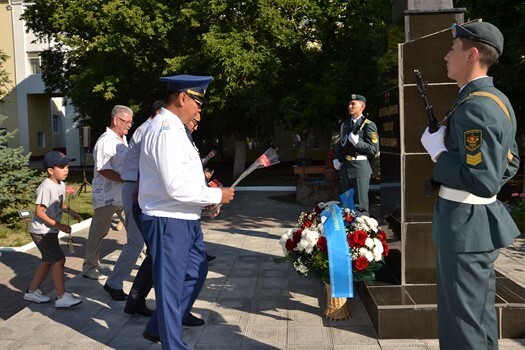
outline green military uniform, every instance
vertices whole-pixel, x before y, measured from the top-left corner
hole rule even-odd
[[[372,168],[368,159],[369,156],[375,156],[379,151],[379,142],[376,124],[366,118],[361,129],[360,127],[364,117],[361,116],[354,121],[351,118],[341,123],[340,140],[336,149],[335,158],[339,160],[342,164],[340,174],[340,190],[342,194],[349,189],[353,188],[355,192],[354,196],[356,204],[368,212],[369,208],[369,201],[368,197],[369,187],[369,183],[372,172]],[[355,147],[348,139],[348,135],[357,128],[360,128],[358,132],[359,140]]]
[[[509,245],[520,233],[505,207],[495,197],[507,180],[516,174],[519,164],[518,149],[515,141],[516,119],[511,105],[505,95],[495,88],[491,77],[484,77],[471,81],[460,91],[448,120],[447,135],[445,139],[446,152],[442,152],[437,160],[432,179],[442,184],[440,195],[435,206],[432,235],[437,248],[437,285],[440,343],[441,349],[498,349],[497,319],[494,306],[495,296],[495,283],[494,263],[499,253],[499,248]]]

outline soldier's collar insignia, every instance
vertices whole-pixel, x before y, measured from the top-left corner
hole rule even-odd
[[[474,129],[472,130],[468,130],[464,132],[464,146],[467,151],[472,152],[473,152],[480,148],[482,144],[482,130],[478,129]]]

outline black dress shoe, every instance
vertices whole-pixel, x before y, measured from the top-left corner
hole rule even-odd
[[[126,304],[125,309],[124,307],[124,312],[131,315],[137,314],[148,317],[152,317],[153,311],[147,308],[148,307],[144,304],[143,304],[139,306],[134,306]]]
[[[184,326],[190,327],[194,327],[201,326],[205,324],[205,322],[204,320],[197,317],[190,313],[189,314],[186,319],[183,323]]]
[[[206,254],[207,262],[209,262],[215,259],[217,257]]]
[[[146,331],[143,332],[143,337],[148,340],[154,343],[160,344],[160,337],[150,333]]]
[[[107,282],[103,287],[105,291],[109,293],[112,299],[118,301],[123,301],[127,300],[127,294],[121,289],[114,289],[107,285]]]

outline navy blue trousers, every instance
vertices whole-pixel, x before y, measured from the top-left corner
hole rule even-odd
[[[187,220],[150,216],[142,214],[141,220],[143,232],[149,246],[153,264],[153,277],[156,300],[156,309],[154,314],[147,324],[146,329],[150,334],[159,334],[163,349],[191,349],[182,341],[182,323],[189,313],[204,283],[208,270],[203,236],[199,220]]]

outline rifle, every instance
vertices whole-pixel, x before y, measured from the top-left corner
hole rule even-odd
[[[354,129],[352,133],[355,135],[357,135],[360,130],[364,127],[366,119],[367,119],[367,115],[363,115],[363,117],[361,123]]]
[[[435,117],[434,114],[433,106],[429,104],[426,94],[426,83],[423,81],[420,70],[414,68],[414,72],[416,79],[417,86],[424,104],[426,113],[428,117],[429,123],[429,133],[434,133],[439,130],[438,121]]]
[[[438,120],[435,117],[433,107],[428,101],[426,94],[426,84],[423,80],[419,69],[414,69],[414,73],[416,78],[416,83],[425,107],[425,110],[427,114],[429,123],[429,133],[434,133],[439,130]],[[425,181],[424,186],[425,186],[424,193],[425,197],[431,197],[433,192],[439,188],[440,184],[432,179],[430,179]]]

